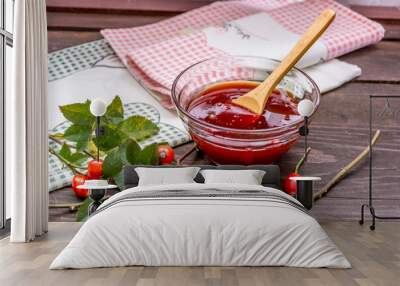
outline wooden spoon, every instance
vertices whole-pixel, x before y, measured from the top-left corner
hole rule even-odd
[[[259,86],[247,93],[232,101],[233,103],[243,107],[255,113],[260,115],[264,112],[265,106],[269,97],[275,88],[283,78],[293,67],[317,40],[333,21],[335,17],[335,11],[331,9],[326,9],[319,15],[308,29],[302,36],[286,57],[282,61],[279,65]]]

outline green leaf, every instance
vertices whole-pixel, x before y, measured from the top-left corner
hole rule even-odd
[[[88,100],[84,103],[77,103],[61,106],[60,105],[60,109],[65,118],[70,121],[74,124],[91,126],[95,121],[95,117],[91,114],[90,109],[90,103],[92,103]]]
[[[158,133],[159,129],[158,126],[151,121],[146,118],[142,116],[135,115],[128,118],[121,122],[119,125],[121,132],[125,133],[128,137],[137,141],[139,141]]]
[[[78,152],[72,153],[70,149],[67,144],[64,143],[62,146],[61,150],[59,152],[59,156],[63,158],[66,161],[74,165],[79,165],[85,162],[88,158],[88,157],[86,154]]]
[[[159,159],[157,150],[158,148],[158,144],[154,143],[145,147],[140,153],[139,158],[137,164],[150,165],[158,165],[159,163]]]
[[[104,116],[106,119],[107,120],[116,125],[123,121],[124,117],[124,111],[123,107],[122,102],[119,96],[116,96],[113,100],[110,105],[108,105],[106,112]]]
[[[121,170],[118,174],[113,177],[115,183],[116,183],[120,190],[124,190],[124,179],[123,170]]]
[[[127,139],[120,147],[120,157],[124,164],[133,164],[131,165],[137,164],[141,151],[142,151],[141,148],[137,142],[131,139]]]
[[[124,164],[139,165],[137,164],[148,165],[158,165],[158,156],[157,149],[158,145],[154,143],[154,144],[149,145],[143,149],[139,146],[137,142],[131,139],[127,139],[120,147],[120,157]]]
[[[88,216],[88,208],[91,202],[92,202],[90,198],[88,197],[84,200],[83,205],[81,205],[78,209],[78,210],[76,214],[76,221],[81,222],[86,220]]]
[[[101,136],[93,138],[93,140],[97,147],[102,151],[106,151],[106,152],[122,144],[123,140],[127,137],[121,132],[117,129],[117,127],[110,124],[103,124],[102,127],[104,132]]]
[[[92,126],[88,126],[72,124],[65,132],[64,135],[65,139],[70,140],[68,141],[76,142],[76,147],[78,151],[80,151],[87,148],[88,144],[93,132],[93,128]]]
[[[104,160],[103,165],[103,175],[105,178],[109,178],[114,176],[118,174],[118,173],[122,171],[123,165],[120,155],[119,148],[114,149],[108,153]]]

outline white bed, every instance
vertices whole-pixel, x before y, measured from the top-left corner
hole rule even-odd
[[[263,186],[231,184],[208,184],[190,183],[181,184],[133,187],[119,193],[103,203],[95,214],[91,216],[68,245],[51,264],[50,269],[108,267],[135,265],[158,266],[276,266],[350,268],[350,264],[341,252],[330,239],[315,219],[309,215],[299,202],[279,190]]]

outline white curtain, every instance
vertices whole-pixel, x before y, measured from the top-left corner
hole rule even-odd
[[[46,232],[48,227],[48,195],[47,154],[48,150],[47,135],[47,37],[46,4],[45,0],[15,0],[14,45],[13,52],[14,62],[12,90],[11,96],[6,99],[6,186],[11,192],[11,233],[10,242],[26,242],[30,241]]]

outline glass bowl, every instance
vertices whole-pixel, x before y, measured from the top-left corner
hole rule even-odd
[[[300,136],[298,130],[303,123],[302,117],[284,126],[255,130],[239,129],[217,126],[206,122],[191,115],[188,110],[190,103],[212,85],[222,82],[231,81],[244,81],[261,82],[276,68],[279,62],[265,58],[245,56],[236,56],[234,57],[223,57],[207,59],[192,65],[181,72],[175,80],[172,87],[172,97],[177,109],[178,114],[195,143],[208,157],[212,161],[219,164],[239,164],[243,165],[260,164],[267,164],[275,162],[294,145]],[[315,104],[314,112],[310,117],[314,115],[320,100],[320,91],[312,79],[299,69],[293,68],[284,78],[278,87],[281,92],[288,92],[300,99],[308,98]]]

